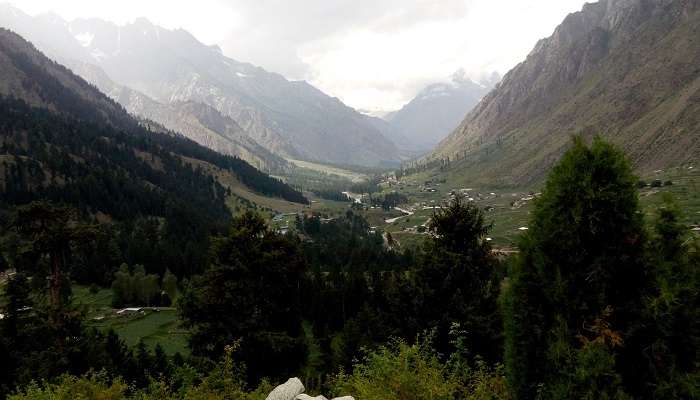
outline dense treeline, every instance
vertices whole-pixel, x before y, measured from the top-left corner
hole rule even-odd
[[[168,372],[161,368],[168,360],[161,348],[151,355],[142,344],[135,349],[128,349],[113,332],[103,333],[85,326],[83,312],[71,304],[71,269],[73,257],[91,246],[100,233],[97,225],[83,222],[76,210],[66,207],[58,207],[45,202],[36,202],[16,209],[6,229],[17,238],[8,248],[16,251],[7,264],[16,269],[16,273],[10,276],[3,288],[2,297],[2,317],[0,323],[0,396],[4,397],[18,385],[25,385],[34,380],[51,379],[63,373],[82,374],[91,369],[102,370],[110,377],[120,376],[138,385],[147,385],[149,376]]]
[[[659,209],[651,231],[645,227],[638,201],[637,182],[625,157],[620,151],[598,139],[589,148],[579,138],[551,173],[533,214],[530,229],[520,244],[521,254],[513,264],[503,296],[505,327],[505,365],[510,388],[516,399],[595,398],[698,398],[700,394],[700,371],[698,363],[700,332],[700,270],[697,242],[688,237],[688,229],[679,223],[680,212],[671,200]]]
[[[269,387],[264,378],[277,382],[297,373],[306,380],[307,386],[334,394],[355,394],[358,398],[415,399],[618,399],[699,398],[700,300],[700,256],[697,242],[680,222],[680,211],[670,200],[658,210],[655,220],[645,223],[637,201],[637,181],[621,151],[597,139],[590,147],[578,140],[551,174],[532,214],[529,231],[522,237],[519,254],[505,261],[495,256],[486,238],[490,229],[480,209],[458,198],[436,212],[429,224],[429,241],[415,253],[400,253],[353,211],[333,220],[300,215],[294,232],[283,234],[270,229],[261,217],[250,212],[235,217],[227,234],[213,236],[208,253],[207,269],[184,286],[178,304],[180,316],[190,331],[191,358],[161,361],[162,368],[144,362],[140,377],[112,372],[124,364],[112,357],[105,366],[106,376],[65,377],[53,384],[29,386],[18,399],[52,395],[63,390],[113,392],[116,399],[131,398],[263,398]],[[86,243],[74,238],[93,235],[91,225],[73,222],[68,230],[49,224],[31,225],[32,218],[51,218],[61,215],[44,203],[20,209],[11,226],[25,245],[26,270],[40,270],[52,277],[46,300],[31,303],[33,311],[27,312],[29,281],[6,293],[10,322],[45,311],[45,343],[25,343],[23,326],[3,323],[5,348],[12,349],[16,340],[26,346],[4,365],[17,366],[5,380],[7,390],[18,384],[26,385],[34,357],[42,363],[40,378],[53,378],[60,372],[82,375],[89,367],[99,370],[100,362],[51,360],[44,346],[70,346],[62,329],[74,328],[69,337],[82,339],[92,335],[70,323],[66,291],[68,275],[52,273],[57,255],[73,253]],[[134,358],[157,359],[137,349]],[[185,370],[193,371],[195,378],[184,379]],[[37,293],[48,292],[44,285],[32,289]],[[140,389],[125,389],[123,381]]]
[[[111,285],[112,291],[112,307],[140,306],[170,306],[176,298],[178,282],[176,278],[168,269],[162,278],[156,274],[147,274],[143,266],[137,264],[132,268],[123,263],[114,275],[114,280]]]
[[[350,192],[361,194],[367,193],[371,196],[373,194],[381,191],[380,185],[381,179],[381,175],[374,175],[367,180],[353,183],[350,187]]]
[[[30,98],[38,95],[45,110],[43,115],[35,110],[31,110],[19,100],[9,99],[0,99],[3,109],[9,108],[10,114],[2,116],[13,122],[18,119],[28,123],[27,129],[35,127],[37,123],[34,118],[40,117],[45,128],[52,128],[53,121],[47,121],[46,114],[61,115],[68,117],[58,123],[69,124],[76,128],[81,127],[81,133],[93,131],[91,136],[87,137],[83,135],[71,138],[73,144],[81,144],[85,146],[93,141],[80,141],[86,139],[105,137],[113,137],[122,145],[163,158],[164,154],[169,153],[206,162],[222,169],[232,171],[246,186],[265,195],[283,198],[290,201],[304,203],[308,202],[300,192],[261,172],[239,158],[223,155],[187,139],[176,133],[167,134],[152,132],[127,113],[123,107],[65,67],[45,57],[34,49],[32,45],[13,33],[2,29],[3,39],[0,44],[0,50],[15,67],[22,79],[23,94]],[[2,129],[4,134],[16,132]],[[77,150],[74,145],[67,150]],[[31,129],[24,133],[34,134]],[[111,157],[108,153],[102,155],[107,158]],[[49,113],[48,109],[52,109],[55,113]],[[177,176],[175,171],[167,171]]]
[[[2,154],[23,155],[42,163],[46,155],[59,156],[55,164],[46,166],[59,168],[53,174],[70,178],[67,162],[69,158],[85,158],[83,164],[92,167],[101,167],[106,164],[115,164],[130,173],[169,192],[176,190],[178,184],[184,187],[178,195],[184,195],[186,190],[195,190],[194,200],[202,188],[197,185],[215,186],[218,195],[222,190],[218,182],[214,185],[212,177],[190,163],[184,161],[182,157],[203,161],[219,168],[230,171],[248,187],[262,194],[306,204],[307,200],[300,193],[280,181],[257,170],[241,159],[216,153],[182,137],[150,132],[133,122],[128,124],[126,129],[117,129],[108,124],[78,120],[70,117],[62,117],[43,109],[32,108],[19,100],[0,98],[2,117],[1,133],[4,137]],[[187,177],[187,169],[191,170],[199,176]],[[70,97],[60,104],[70,104]],[[27,140],[30,146],[23,146]],[[204,188],[211,192],[214,188]]]
[[[389,210],[403,204],[407,204],[409,200],[407,196],[398,192],[394,191],[380,196],[376,196],[372,197],[371,202],[372,206],[380,207],[385,210]]]
[[[312,193],[322,199],[341,202],[348,202],[353,201],[346,194],[339,190],[329,189],[316,189],[311,191]]]
[[[209,235],[224,230],[231,216],[225,202],[228,192],[219,182],[199,166],[184,160],[182,156],[208,161],[221,168],[231,171],[252,188],[271,195],[279,195],[294,201],[306,201],[298,192],[254,169],[241,160],[219,155],[180,138],[144,132],[132,134],[116,130],[109,125],[81,122],[40,109],[30,107],[18,100],[0,99],[0,187],[3,191],[0,207],[5,209],[39,199],[74,205],[85,215],[112,222],[101,227],[104,234],[98,238],[95,250],[83,255],[83,270],[77,273],[77,279],[82,281],[103,277],[98,283],[109,286],[111,275],[122,262],[144,265],[149,272],[162,275],[167,267],[178,276],[187,276],[204,269]]]
[[[670,202],[662,208],[650,231],[644,224],[637,200],[636,181],[622,152],[597,139],[589,148],[578,139],[549,179],[533,214],[530,231],[522,237],[521,253],[509,262],[509,272],[493,254],[486,239],[489,229],[480,210],[458,199],[435,214],[430,224],[431,239],[416,255],[391,257],[392,250],[384,249],[388,258],[374,266],[372,261],[379,253],[363,257],[362,253],[344,252],[344,244],[360,249],[367,243],[379,247],[379,239],[352,213],[338,219],[300,218],[296,226],[306,239],[301,244],[307,261],[306,285],[296,303],[304,305],[293,330],[306,344],[307,358],[294,360],[287,355],[290,365],[303,366],[305,375],[324,381],[332,371],[351,368],[363,348],[372,348],[395,337],[413,339],[428,331],[439,362],[448,364],[453,356],[460,356],[462,369],[473,372],[486,362],[489,379],[509,386],[497,395],[520,399],[549,398],[697,398],[699,378],[697,356],[700,325],[698,315],[698,253],[686,227],[680,226],[678,211]],[[182,314],[192,327],[207,326],[215,317],[200,319],[201,313]],[[206,299],[209,288],[221,288],[224,281],[191,288]],[[364,372],[362,364],[353,379],[377,380]],[[248,377],[251,383],[268,374],[258,371]],[[454,378],[445,369],[438,375],[449,381]],[[384,352],[377,362],[384,362],[394,355]],[[294,291],[286,290],[285,302],[290,302]],[[459,397],[459,387],[445,398]],[[221,293],[215,290],[213,298],[221,298]],[[354,386],[362,390],[367,382]],[[265,301],[262,296],[251,302]]]
[[[229,236],[216,240],[211,268],[201,277],[192,281],[180,304],[181,316],[192,332],[191,344],[195,355],[210,357],[221,353],[226,344],[237,338],[242,338],[240,360],[248,366],[248,383],[254,384],[264,377],[281,378],[303,367],[308,378],[320,382],[339,368],[349,369],[362,348],[384,342],[393,337],[413,338],[425,331],[434,330],[434,345],[439,352],[448,353],[452,347],[449,335],[456,323],[465,332],[464,341],[474,348],[468,357],[479,356],[494,362],[500,358],[500,320],[497,314],[498,283],[503,271],[500,263],[492,254],[485,236],[487,232],[481,211],[467,202],[458,200],[436,214],[430,227],[435,239],[418,254],[396,252],[389,247],[381,233],[373,232],[362,217],[349,210],[345,216],[333,219],[299,216],[295,227],[302,240],[295,235],[282,235],[267,228],[263,221],[251,214],[236,218]]]

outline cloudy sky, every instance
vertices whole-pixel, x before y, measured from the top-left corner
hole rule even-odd
[[[462,67],[470,78],[477,80],[495,71],[503,74],[523,59],[540,38],[548,36],[568,13],[580,10],[586,0],[239,0],[9,0],[12,4],[32,14],[53,11],[67,19],[79,17],[98,17],[122,24],[143,16],[165,28],[186,28],[206,44],[219,44],[227,55],[237,60],[250,62],[284,75],[290,79],[306,79],[326,92],[361,110],[372,111],[397,109],[408,101],[426,84],[445,80]]]

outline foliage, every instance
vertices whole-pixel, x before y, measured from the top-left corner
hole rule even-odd
[[[550,174],[542,195],[537,201],[528,232],[520,243],[521,253],[512,266],[502,299],[505,322],[505,364],[510,387],[516,399],[549,398],[653,398],[656,387],[677,378],[681,379],[697,372],[697,365],[688,358],[696,358],[698,332],[696,323],[678,325],[683,348],[691,352],[685,357],[670,344],[671,328],[677,319],[696,318],[698,281],[692,278],[680,235],[685,229],[677,223],[678,218],[670,208],[661,210],[661,220],[655,225],[660,239],[651,242],[644,227],[638,203],[637,182],[625,157],[620,151],[599,139],[594,140],[590,148],[577,138],[572,148]],[[682,275],[683,284],[674,280]],[[682,301],[677,295],[684,293]]]
[[[644,380],[656,383],[654,393],[659,398],[700,398],[700,366],[697,361],[700,356],[700,261],[699,253],[700,242],[689,237],[687,229],[681,222],[681,211],[672,198],[666,197],[657,212],[650,249],[650,260],[655,265],[656,291],[648,303],[649,325],[654,328],[650,336],[654,338],[648,345],[651,368]]]
[[[10,400],[63,400],[86,399],[115,400],[124,400],[128,398],[128,386],[119,380],[108,383],[107,377],[102,374],[94,374],[79,378],[74,376],[66,375],[62,376],[59,382],[55,384],[44,383],[42,386],[34,382],[21,392],[9,397]]]
[[[191,332],[190,344],[195,355],[210,356],[221,353],[226,345],[241,339],[241,360],[247,365],[251,381],[256,381],[264,376],[278,377],[291,372],[300,365],[306,355],[303,346],[301,323],[300,288],[305,266],[296,242],[269,229],[264,220],[257,214],[247,212],[235,218],[228,236],[215,238],[210,251],[211,266],[202,276],[196,277],[180,298],[179,307],[183,323]]]
[[[410,344],[398,339],[367,353],[362,360],[354,365],[352,374],[340,373],[334,377],[332,384],[334,393],[338,395],[353,394],[356,398],[381,400],[440,399],[509,399],[503,380],[498,371],[493,372],[488,370],[481,364],[473,370],[469,369],[459,370],[450,368],[450,364],[443,363],[432,348],[429,339],[424,337],[414,344]]]
[[[338,190],[328,189],[315,189],[311,192],[320,198],[328,200],[336,201],[341,202],[351,202],[352,200],[345,194]]]
[[[236,400],[263,400],[273,388],[265,381],[254,391],[247,391],[245,384],[245,367],[234,362],[233,355],[237,348],[231,345],[221,359],[208,374],[200,379],[190,366],[184,365],[167,375],[173,379],[168,381],[167,376],[153,377],[140,390],[128,385],[120,378],[114,378],[104,371],[96,373],[92,372],[79,377],[71,375],[63,375],[54,383],[45,381],[40,385],[34,381],[18,393],[9,397],[10,400],[27,400],[31,399],[62,400],[85,399],[108,400],[215,400],[219,399]]]
[[[372,205],[380,207],[385,210],[390,210],[402,204],[408,203],[408,197],[405,195],[395,191],[393,192],[386,193],[380,196],[376,196],[372,198]]]
[[[206,269],[169,272],[178,262],[158,260],[170,247],[169,218],[147,217],[96,227],[83,221],[90,217],[60,206],[39,202],[19,210],[22,217],[5,239],[7,260],[19,270],[3,290],[4,317],[0,323],[0,396],[22,387],[16,398],[102,397],[108,399],[263,399],[272,388],[265,377],[278,381],[301,373],[313,389],[330,388],[337,394],[369,399],[561,399],[698,398],[700,345],[700,243],[690,235],[677,206],[669,199],[660,206],[651,225],[645,226],[638,204],[637,181],[622,153],[598,139],[588,146],[578,139],[549,177],[520,244],[520,254],[504,263],[495,256],[487,239],[490,229],[480,208],[458,197],[435,212],[428,225],[429,239],[416,253],[401,249],[353,210],[335,218],[300,214],[292,231],[283,235],[270,229],[262,217],[249,211],[234,218],[226,235],[214,233],[200,262]],[[178,312],[189,331],[193,358],[168,357],[159,345],[151,352],[143,341],[130,349],[113,331],[105,334],[85,328],[83,315],[64,301],[50,308],[43,279],[54,255],[60,253],[64,289],[72,278],[113,280],[114,304],[157,304],[162,291],[168,299],[178,297]],[[79,241],[71,235],[82,226],[91,234]],[[201,272],[179,285],[177,276]]]
[[[473,204],[457,196],[444,208],[435,212],[428,225],[432,238],[426,245],[424,251],[419,258],[412,282],[412,295],[414,307],[412,313],[418,322],[416,333],[427,329],[438,328],[437,346],[439,351],[445,351],[448,343],[448,334],[453,323],[458,322],[467,332],[467,342],[473,356],[480,355],[495,363],[500,358],[500,321],[497,304],[500,277],[498,260],[492,255],[490,244],[485,240],[490,228],[485,222],[483,212]]]
[[[143,264],[148,270],[161,274],[168,268],[180,277],[203,271],[208,238],[211,233],[222,230],[231,216],[226,206],[227,191],[212,174],[200,165],[200,161],[229,172],[253,190],[262,194],[302,203],[308,202],[300,193],[279,181],[260,172],[240,159],[218,154],[183,138],[151,132],[139,126],[125,114],[111,116],[113,125],[96,119],[101,113],[85,110],[59,114],[29,106],[20,100],[0,98],[0,152],[3,156],[0,171],[1,211],[39,199],[68,204],[79,210],[83,217],[96,218],[114,223],[101,228],[105,233],[99,242],[99,251],[88,252],[82,262],[85,266],[81,276],[103,285],[110,285],[109,275],[122,263]],[[139,241],[140,228],[151,223],[157,216],[157,236]],[[63,90],[50,95],[63,106],[68,106],[74,99],[59,97],[71,91]],[[105,265],[107,274],[88,271],[89,264]],[[105,282],[96,280],[107,275]]]
[[[52,307],[59,308],[64,301],[67,292],[66,283],[66,261],[70,258],[72,251],[78,246],[86,246],[97,235],[97,229],[93,226],[86,225],[79,222],[76,210],[68,207],[59,207],[46,202],[34,202],[28,205],[17,208],[10,224],[11,229],[17,234],[21,241],[17,252],[22,264],[17,267],[40,278],[50,275],[50,298]]]
[[[154,274],[146,274],[144,267],[140,265],[135,265],[132,273],[127,265],[123,264],[115,274],[115,278],[112,284],[112,291],[113,295],[112,302],[112,307],[162,305],[161,296],[161,291],[159,283],[159,277]]]

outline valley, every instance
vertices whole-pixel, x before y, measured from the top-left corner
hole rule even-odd
[[[694,0],[502,1],[322,2],[190,1],[100,3],[99,9],[66,0],[51,1],[54,12],[41,0],[22,0],[22,4],[0,3],[0,398],[11,400],[438,400],[700,399],[700,3]]]

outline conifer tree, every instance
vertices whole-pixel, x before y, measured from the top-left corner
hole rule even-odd
[[[587,341],[604,342],[618,367],[625,371],[634,371],[632,364],[639,363],[641,353],[636,345],[644,298],[651,292],[652,274],[644,260],[646,237],[636,189],[637,179],[624,155],[620,150],[598,138],[588,147],[581,138],[576,138],[572,147],[554,168],[548,178],[542,196],[536,202],[528,232],[520,243],[521,254],[512,269],[503,299],[505,326],[505,360],[509,384],[516,399],[534,399],[539,392],[541,398],[556,397],[553,393],[563,386],[576,387],[571,361]],[[590,393],[584,387],[581,393]],[[599,325],[606,329],[593,329]]]

